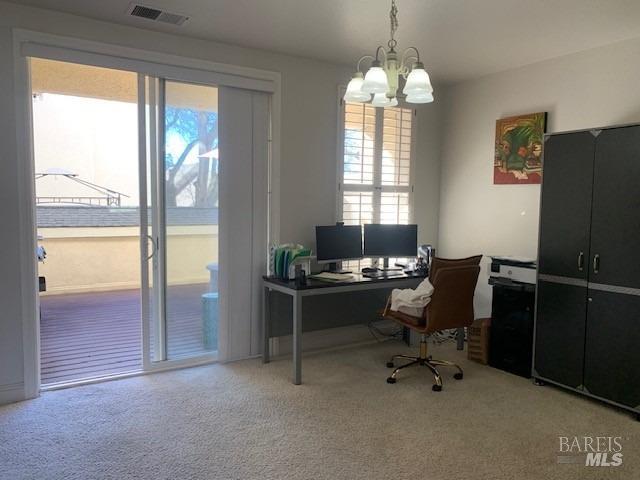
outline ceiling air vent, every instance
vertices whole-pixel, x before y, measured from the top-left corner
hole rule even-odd
[[[164,11],[153,7],[132,3],[127,12],[129,15],[155,21],[175,25],[183,25],[190,17],[183,15]]]

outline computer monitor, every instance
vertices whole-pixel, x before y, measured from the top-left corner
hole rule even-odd
[[[389,264],[386,259],[390,257],[415,257],[417,254],[417,225],[391,224],[364,224],[364,257],[372,257],[385,258],[385,266]]]
[[[334,226],[316,226],[316,241],[317,259],[319,263],[335,263],[342,260],[358,259],[362,258],[362,231],[361,226],[332,225]]]

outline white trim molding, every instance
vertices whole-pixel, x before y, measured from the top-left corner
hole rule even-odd
[[[12,384],[0,385],[0,405],[21,401],[25,399],[25,385],[21,383]]]

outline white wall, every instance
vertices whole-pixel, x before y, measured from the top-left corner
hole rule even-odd
[[[0,217],[2,224],[0,231],[0,402],[21,397],[23,374],[22,344],[21,273],[18,262],[18,200],[16,188],[18,176],[15,127],[15,91],[14,86],[12,28],[19,28],[196,58],[281,72],[282,76],[281,143],[281,198],[275,200],[280,206],[280,240],[311,244],[314,239],[314,226],[335,221],[337,85],[348,82],[352,68],[296,57],[288,56],[106,23],[65,14],[0,2],[0,158],[2,170],[0,177]],[[433,241],[437,227],[437,144],[437,109],[424,109],[419,116],[419,124],[430,128],[424,136],[420,135],[417,168],[421,176],[430,173],[416,190],[416,199],[430,208],[417,215],[425,241]]]
[[[419,244],[431,244],[437,248],[438,244],[439,211],[440,191],[440,161],[443,127],[442,116],[446,106],[444,102],[444,90],[435,86],[435,102],[433,103],[418,107],[417,122],[416,155],[414,170],[414,220],[419,226]]]
[[[540,187],[531,185],[493,185],[493,156],[496,119],[512,115],[541,111],[548,111],[547,132],[553,132],[634,122],[640,122],[640,38],[539,63],[452,86],[446,90],[444,135],[441,162],[439,255],[454,258],[480,253],[487,255],[516,255],[536,258],[537,252],[539,203]],[[486,258],[476,294],[476,317],[490,316],[491,288],[487,285]]]

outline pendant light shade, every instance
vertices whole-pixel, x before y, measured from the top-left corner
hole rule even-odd
[[[374,94],[385,93],[388,91],[389,87],[388,81],[386,73],[378,61],[373,61],[371,68],[367,71],[362,87],[362,92]]]
[[[430,103],[434,101],[434,95],[430,92],[418,92],[407,95],[406,100],[407,103],[421,104]]]
[[[394,106],[398,105],[398,101],[395,97],[391,98],[387,97],[385,93],[376,93],[373,98],[372,103],[373,107],[387,107]]]
[[[403,92],[406,95],[410,95],[414,93],[432,93],[433,91],[429,76],[422,63],[416,62],[413,66],[411,71],[407,78]]]
[[[363,74],[358,71],[354,75],[349,83],[345,94],[343,99],[348,102],[367,102],[371,100],[371,94],[362,91],[362,86],[364,81]]]

